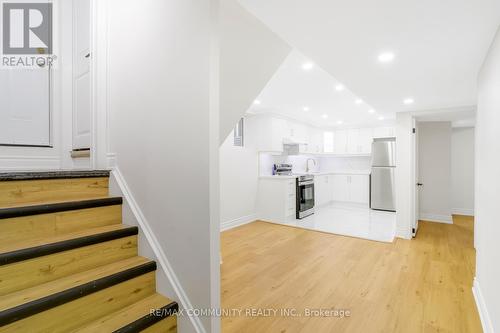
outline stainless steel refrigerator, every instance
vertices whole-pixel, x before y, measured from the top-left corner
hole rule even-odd
[[[376,210],[395,211],[395,180],[396,158],[396,142],[395,138],[383,138],[379,139],[374,139],[372,146],[372,165],[370,183],[370,208]]]

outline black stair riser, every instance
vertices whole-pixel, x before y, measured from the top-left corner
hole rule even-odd
[[[59,171],[45,171],[23,172],[4,172],[0,173],[0,181],[8,181],[31,180],[61,179],[87,178],[109,177],[111,171],[107,170],[63,170]]]
[[[130,236],[138,234],[138,227],[135,226],[93,235],[62,241],[55,243],[47,244],[0,254],[0,266],[35,258],[60,252],[100,243]]]
[[[156,270],[156,262],[149,262],[133,268],[132,268],[77,286],[58,293],[17,306],[0,312],[0,326],[4,326],[25,318],[47,310],[66,303],[91,294],[113,286],[126,281]]]
[[[149,314],[113,332],[114,333],[133,333],[140,332],[166,318],[167,317],[174,315],[178,312],[178,304],[175,302],[173,302],[163,307],[153,314]]]
[[[116,205],[120,205],[124,202],[121,197],[111,197],[107,198],[95,199],[48,204],[25,206],[8,208],[0,209],[0,219],[12,218],[19,217],[60,212],[84,209],[102,207]]]

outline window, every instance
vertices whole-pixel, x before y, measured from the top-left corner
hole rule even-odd
[[[332,132],[324,132],[323,142],[324,150],[325,153],[333,153],[334,149],[334,133]]]
[[[238,146],[243,147],[244,145],[244,118],[241,118],[238,122],[234,130],[234,146]]]

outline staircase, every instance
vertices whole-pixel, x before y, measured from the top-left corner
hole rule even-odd
[[[0,332],[177,332],[176,317],[177,304],[156,292],[155,279],[156,262],[138,255],[138,227],[122,224],[122,198],[108,196],[109,171],[61,171],[54,172],[0,173]]]

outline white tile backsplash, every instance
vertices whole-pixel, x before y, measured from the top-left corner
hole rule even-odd
[[[272,175],[273,164],[282,163],[289,163],[293,165],[293,173],[306,173],[306,164],[308,159],[314,159],[317,165],[313,167],[312,162],[309,162],[311,167],[311,171],[327,172],[334,171],[349,171],[370,170],[371,166],[371,158],[364,156],[339,157],[335,156],[325,156],[319,157],[308,155],[295,155],[291,156],[281,155],[273,155],[265,153],[259,153],[259,174],[262,176]]]

